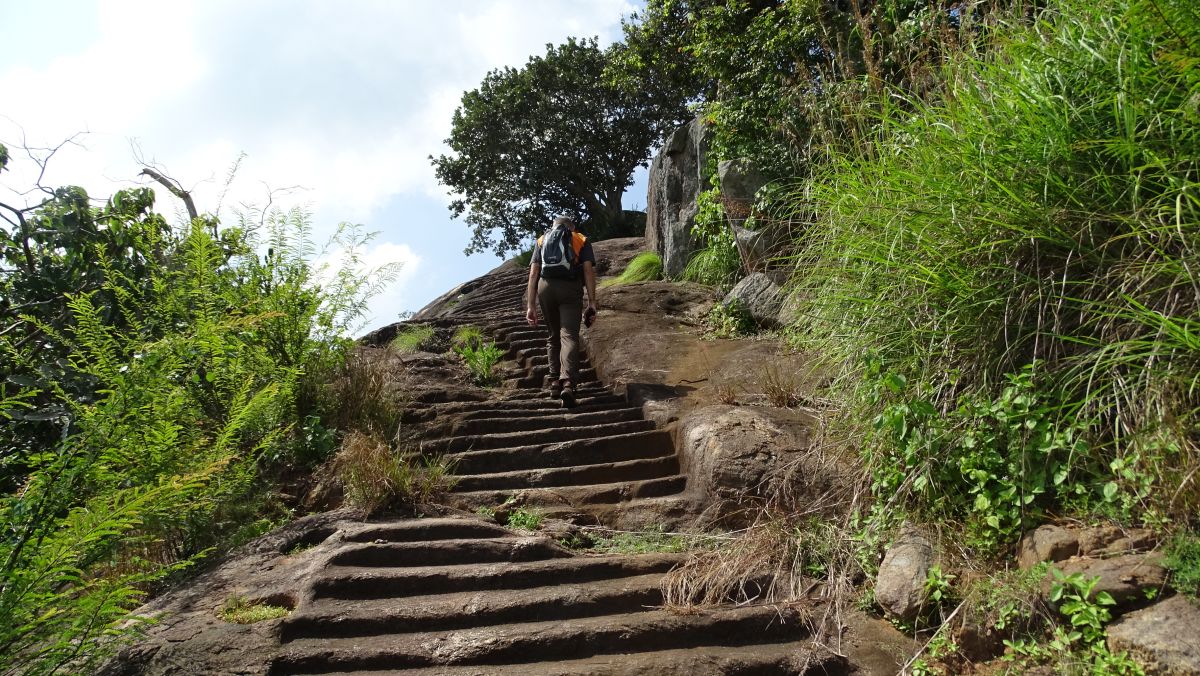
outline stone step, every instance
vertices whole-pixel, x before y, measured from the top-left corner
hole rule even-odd
[[[338,671],[324,672],[329,676],[396,676],[400,674],[408,676],[739,676],[844,676],[853,673],[845,658],[820,649],[802,648],[793,642],[731,646],[707,644],[690,648],[647,651],[628,654],[605,654],[585,658],[528,663],[450,666],[399,670]]]
[[[426,518],[373,525],[346,535],[344,539],[351,542],[374,542],[381,540],[388,542],[430,542],[428,541],[511,537],[512,533],[499,525],[476,518]]]
[[[622,481],[606,484],[597,484],[521,490],[500,490],[458,491],[452,495],[453,503],[472,510],[482,507],[494,507],[502,504],[509,498],[518,493],[522,495],[522,504],[534,507],[558,507],[569,506],[585,508],[591,505],[613,505],[637,499],[661,497],[681,493],[686,489],[686,478],[683,474],[639,481]]]
[[[500,624],[571,619],[638,612],[648,607],[661,605],[663,600],[660,585],[662,574],[634,576],[570,584],[548,579],[542,587],[525,589],[470,592],[367,600],[359,599],[326,599],[309,604],[288,617],[281,625],[281,639],[285,642],[305,638],[364,636],[392,633],[442,631]]]
[[[591,438],[616,435],[655,429],[654,422],[643,420],[630,421],[517,432],[490,434],[481,434],[432,439],[421,442],[422,453],[434,454],[513,447],[538,444],[546,444],[585,438]]]
[[[682,554],[653,554],[634,556],[579,556],[515,562],[506,561],[486,564],[395,568],[371,566],[329,566],[313,586],[314,598],[368,599],[507,589],[529,589],[545,585],[551,581],[555,584],[572,584],[640,575],[665,573],[684,559]]]
[[[481,417],[497,417],[509,414],[525,416],[538,415],[560,415],[564,413],[560,400],[551,398],[548,391],[534,391],[537,396],[521,399],[499,399],[406,407],[402,413],[402,420],[407,423],[430,422],[441,416],[451,416],[466,419]],[[579,413],[628,407],[627,399],[619,395],[609,394],[593,389],[588,391],[577,390],[577,406],[569,410],[573,413]]]
[[[500,400],[509,401],[527,399],[539,399],[548,397],[548,391],[543,388],[531,387],[512,390],[508,390]],[[600,394],[612,394],[611,389],[606,385],[598,381],[579,383],[575,388],[577,397],[596,396]]]
[[[517,664],[533,659],[543,662],[639,652],[694,648],[711,644],[738,646],[805,638],[808,634],[802,613],[790,607],[762,606],[714,610],[703,614],[680,614],[665,610],[650,610],[635,613],[529,623],[496,625],[471,629],[342,638],[302,638],[286,645],[271,667],[270,674],[324,673],[333,670],[392,669],[462,665]]]
[[[566,557],[572,554],[549,538],[529,536],[510,536],[481,539],[457,539],[423,542],[405,542],[354,544],[342,548],[329,559],[330,564],[358,566],[398,566],[462,565],[503,561],[527,561]]]
[[[545,388],[548,384],[546,376],[550,373],[547,366],[539,366],[529,369],[529,376],[504,380],[505,386],[517,388]],[[591,382],[597,382],[597,374],[594,368],[581,368],[579,372],[579,384],[585,384]]]
[[[669,433],[658,429],[627,434],[576,440],[554,444],[540,444],[508,448],[465,452],[447,456],[455,473],[467,475],[527,469],[594,464],[598,462],[617,462],[627,460],[673,456],[675,450]]]
[[[517,490],[535,488],[551,488],[654,479],[675,475],[679,470],[678,460],[672,456],[603,463],[579,466],[557,467],[468,475],[455,475],[453,492],[465,492],[495,490]]]
[[[559,427],[574,427],[642,420],[642,408],[625,407],[596,411],[579,412],[576,408],[559,410],[557,415],[527,416],[522,414],[510,412],[504,415],[489,417],[474,417],[466,419],[460,419],[433,427],[435,433],[453,437],[541,430]]]

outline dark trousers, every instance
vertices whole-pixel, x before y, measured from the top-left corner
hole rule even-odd
[[[578,383],[579,360],[578,355],[579,335],[582,312],[583,284],[578,280],[556,279],[542,279],[538,283],[537,294],[540,307],[549,331],[548,342],[548,366],[551,379],[560,379],[563,373],[574,384]]]

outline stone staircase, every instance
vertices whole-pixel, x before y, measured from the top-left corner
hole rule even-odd
[[[458,516],[371,523],[345,535],[280,627],[281,650],[271,665],[271,674],[795,674],[847,674],[846,659],[804,644],[811,629],[804,609],[794,606],[746,606],[679,612],[664,608],[660,581],[683,554],[604,555],[573,553],[548,536],[521,534],[481,518]],[[643,418],[641,411],[598,381],[586,361],[576,407],[565,410],[542,389],[546,368],[545,328],[530,328],[523,320],[524,270],[492,274],[465,286],[437,315],[416,318],[442,326],[476,325],[492,335],[513,363],[492,399],[414,403],[405,411],[406,420],[420,426],[422,451],[452,459],[456,481],[451,502],[467,511],[497,506],[518,495],[521,506],[535,506],[548,517],[608,525],[674,518],[693,508],[670,435]]]

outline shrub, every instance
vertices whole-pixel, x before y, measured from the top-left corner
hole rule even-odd
[[[740,300],[734,299],[727,302],[716,303],[703,319],[705,337],[714,338],[735,338],[752,334],[756,331],[757,325],[746,306]]]
[[[1200,598],[1200,536],[1190,532],[1180,532],[1173,538],[1166,550],[1166,566],[1171,572],[1171,585],[1180,592],[1194,598]]]
[[[495,384],[496,378],[494,367],[504,355],[504,351],[493,342],[485,342],[482,331],[477,327],[472,326],[461,327],[456,331],[452,340],[454,352],[462,358],[469,371],[473,382],[478,385],[487,386]]]
[[[543,517],[540,511],[521,507],[516,509],[509,513],[505,525],[522,530],[536,530],[540,527]]]
[[[663,269],[662,260],[656,252],[643,252],[634,257],[620,275],[605,281],[601,286],[610,286],[637,282],[654,281],[662,278]]]
[[[451,463],[441,457],[421,458],[395,451],[378,437],[355,431],[348,434],[333,462],[332,469],[342,484],[348,502],[361,509],[369,515],[388,508],[426,504],[449,491],[453,484]]]

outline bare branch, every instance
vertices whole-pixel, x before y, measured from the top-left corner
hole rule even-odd
[[[175,196],[183,201],[191,221],[196,220],[199,216],[191,196],[189,192],[184,189],[178,181],[167,177],[155,170],[144,166],[139,175],[145,175],[156,181],[162,185]]]

